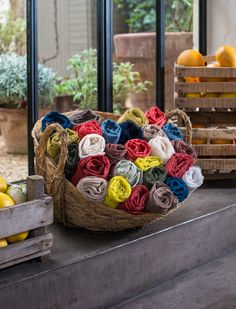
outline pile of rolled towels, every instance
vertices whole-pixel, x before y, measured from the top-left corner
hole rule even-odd
[[[203,184],[203,177],[200,167],[196,166],[197,156],[194,149],[184,141],[184,137],[179,128],[167,120],[164,113],[157,107],[152,107],[145,113],[138,108],[130,108],[121,116],[117,122],[111,119],[102,120],[93,110],[76,111],[70,118],[57,112],[51,112],[42,119],[42,132],[52,123],[58,123],[65,129],[68,151],[65,169],[65,176],[77,189],[80,193],[81,197],[91,202],[88,207],[94,202],[104,204],[104,207],[110,207],[136,215],[141,215],[148,212],[157,213],[166,212],[174,208],[188,197],[191,192]],[[57,165],[60,159],[61,140],[59,133],[53,133],[48,140],[47,147],[48,155]]]

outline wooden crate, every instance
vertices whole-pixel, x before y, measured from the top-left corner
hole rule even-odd
[[[194,145],[199,157],[198,163],[203,170],[204,174],[210,174],[231,176],[235,177],[236,167],[236,144],[232,141],[236,141],[236,98],[210,98],[206,97],[192,98],[185,97],[185,93],[236,93],[236,68],[218,68],[196,67],[187,67],[176,65],[175,69],[176,77],[175,89],[176,91],[175,103],[176,107],[185,110],[189,116],[193,125],[202,125],[206,128],[193,128],[193,139],[204,140],[205,144]],[[203,78],[223,78],[227,80],[220,82],[212,81],[205,82],[200,81]],[[190,83],[185,81],[185,77],[199,77],[200,82]],[[230,140],[232,144],[213,144],[212,140]],[[213,61],[215,57],[205,57],[206,62]],[[231,79],[230,83],[227,79]]]
[[[24,241],[13,244],[10,244],[6,247],[0,248],[0,269],[1,269],[29,260],[40,257],[41,261],[45,259],[49,256],[52,245],[53,239],[52,235],[46,231],[46,226],[50,225],[53,221],[53,205],[52,198],[45,195],[44,192],[44,181],[42,176],[31,176],[27,178],[27,202],[10,207],[0,208],[0,239],[7,237],[26,231],[30,231],[28,238]]]

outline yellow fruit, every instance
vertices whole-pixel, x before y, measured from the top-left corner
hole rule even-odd
[[[179,56],[177,60],[177,64],[179,65],[190,66],[205,66],[205,61],[203,56],[197,51],[192,49],[188,49],[188,50],[183,51]]]
[[[8,244],[6,240],[7,239],[0,239],[0,248],[2,248],[8,246]]]
[[[193,145],[196,144],[194,145],[199,144],[205,144],[208,142],[206,140],[202,139],[193,139],[192,142]]]
[[[20,233],[6,238],[9,243],[14,243],[18,242],[23,241],[27,238],[28,234],[28,232],[22,232],[24,233]]]
[[[232,140],[218,139],[214,139],[216,140],[211,140],[211,144],[232,144]]]
[[[185,82],[190,83],[195,83],[200,82],[200,78],[198,77],[186,77],[184,78]]]
[[[13,206],[14,204],[14,202],[11,197],[4,193],[0,192],[0,208],[8,207],[9,206]]]
[[[221,82],[226,80],[225,78],[211,77],[202,77],[200,78],[201,82]],[[220,67],[220,63],[216,61],[216,62],[211,63],[206,66],[209,68],[218,68]]]
[[[206,144],[207,142],[207,140],[203,139],[193,139],[192,142],[193,146],[195,144]],[[200,124],[192,124],[192,127],[195,128],[204,128],[207,126]]]
[[[4,178],[0,176],[0,192],[2,192],[2,193],[6,192],[7,188],[7,183]]]
[[[199,93],[187,93],[186,92],[185,97],[190,98],[200,98],[201,96],[201,94]]]
[[[231,46],[226,45],[218,48],[215,55],[216,59],[220,64],[220,66],[225,67],[235,67],[236,65],[236,50],[235,48]]]
[[[236,98],[236,93],[221,93],[220,95],[219,93],[219,98]]]
[[[216,93],[209,93],[205,94],[205,97],[210,98],[217,98],[218,96],[218,94]]]

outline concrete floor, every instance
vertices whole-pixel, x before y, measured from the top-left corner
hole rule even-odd
[[[115,309],[193,309],[236,309],[236,250],[234,252],[221,258],[217,259],[210,263],[198,268],[167,283],[155,289],[150,290],[137,298],[130,301],[125,304],[118,306],[112,308]]]

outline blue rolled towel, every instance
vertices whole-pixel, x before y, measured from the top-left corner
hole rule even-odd
[[[121,128],[121,133],[119,141],[119,144],[125,144],[128,140],[133,139],[143,139],[143,130],[132,122],[130,121],[126,121],[124,122],[119,124]]]
[[[175,177],[169,177],[171,178],[167,178],[167,179],[165,182],[166,184],[177,198],[178,198],[179,202],[181,202],[185,200],[188,196],[189,195],[189,191],[187,186],[183,180],[179,178]]]
[[[175,140],[183,140],[183,135],[181,131],[180,131],[178,127],[170,123],[165,124],[162,128],[162,129],[169,139],[170,141]]]
[[[67,128],[71,129],[72,127],[72,123],[69,118],[62,114],[54,111],[47,114],[45,116],[42,120],[42,131],[44,131],[48,125],[52,124],[53,123],[59,123],[62,127],[66,129]]]
[[[110,119],[107,119],[103,121],[101,125],[102,130],[102,134],[105,139],[106,143],[108,143],[117,144],[120,138],[121,132],[121,128],[119,124],[114,121]]]

